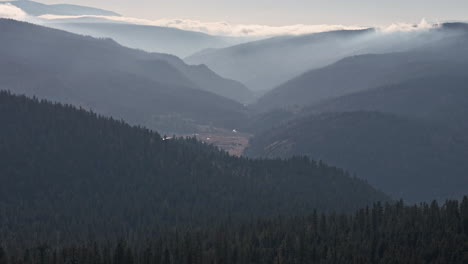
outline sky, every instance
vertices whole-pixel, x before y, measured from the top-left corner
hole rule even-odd
[[[409,23],[417,23],[424,18],[428,21],[433,22],[452,20],[468,20],[468,0],[228,0],[101,0],[38,0],[41,2],[50,4],[55,3],[64,3],[77,4],[97,7],[114,11],[126,16],[150,19],[172,18],[189,19],[204,21],[223,21],[240,24],[256,24],[278,26],[297,24],[322,24],[372,26],[379,26],[402,22]]]
[[[359,29],[373,27],[387,32],[402,31],[425,30],[441,22],[454,21],[468,21],[468,0],[337,0],[238,0],[232,1],[218,0],[61,0],[34,0],[47,4],[65,3],[96,7],[121,13],[122,17],[98,17],[104,19],[128,23],[154,26],[169,27],[223,36],[267,37],[281,35],[295,35],[346,29]],[[48,14],[33,20],[21,10],[10,5],[1,5],[4,0],[0,0],[0,16],[37,23],[58,19],[73,19],[80,16],[60,16]]]

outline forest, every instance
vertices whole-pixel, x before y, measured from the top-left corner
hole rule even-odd
[[[2,125],[0,146],[4,151],[1,156],[0,215],[0,264],[91,263],[95,264],[160,263],[168,264],[225,263],[468,263],[468,197],[459,202],[454,200],[440,205],[435,201],[430,204],[406,205],[401,201],[395,201],[342,170],[301,157],[284,160],[255,160],[233,157],[218,149],[191,138],[170,138],[140,127],[136,127],[71,106],[0,92],[0,118]]]
[[[403,201],[382,204],[378,203],[360,210],[353,214],[322,214],[315,211],[304,217],[281,217],[252,221],[245,224],[228,226],[223,223],[215,222],[208,228],[168,229],[136,238],[130,232],[126,237],[98,242],[92,238],[79,242],[67,244],[39,243],[30,247],[6,247],[0,248],[0,264],[34,264],[80,263],[105,264],[202,264],[221,263],[239,264],[328,263],[358,264],[377,263],[468,263],[468,196],[462,202],[448,201],[442,205],[435,202],[410,206],[404,205]]]
[[[286,160],[255,160],[231,156],[215,147],[200,142],[193,138],[170,138],[140,127],[133,127],[124,123],[70,106],[0,92],[0,121],[3,125],[0,131],[0,167],[0,237],[14,243],[33,243],[38,238],[64,242],[76,239],[85,239],[91,233],[99,237],[118,236],[130,232],[134,234],[144,234],[157,227],[204,226],[223,221],[237,222],[263,217],[282,215],[289,216],[306,214],[314,210],[323,211],[350,212],[378,201],[389,201],[389,197],[363,181],[353,177],[343,170],[303,157],[297,157]]]

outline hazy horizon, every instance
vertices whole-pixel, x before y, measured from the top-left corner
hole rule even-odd
[[[273,26],[281,26],[297,24],[327,24],[355,26],[381,26],[393,23],[418,23],[422,18],[432,22],[452,20],[464,20],[468,19],[465,11],[468,7],[468,2],[463,0],[449,0],[445,1],[423,0],[406,1],[402,0],[381,0],[377,6],[373,0],[350,1],[346,0],[327,1],[323,0],[309,0],[273,1],[264,0],[250,1],[245,0],[231,1],[199,0],[176,0],[172,1],[152,0],[140,0],[131,2],[120,0],[100,0],[96,1],[86,0],[40,0],[39,2],[48,4],[65,3],[91,6],[115,11],[125,16],[149,19],[192,19],[206,22],[223,21],[236,24],[257,24]]]
[[[301,3],[305,0],[295,0],[295,5],[289,4],[285,6],[281,3],[270,4],[266,9],[260,5],[262,1],[254,3],[247,9],[245,1],[236,2],[236,4],[220,3],[215,4],[211,3],[197,5],[201,6],[216,6],[214,13],[211,9],[200,10],[194,5],[189,5],[191,0],[181,0],[164,4],[164,9],[159,9],[154,6],[159,2],[151,3],[141,0],[133,4],[118,2],[114,5],[110,5],[108,0],[93,2],[86,0],[38,0],[45,4],[67,3],[99,8],[120,13],[122,17],[110,16],[97,16],[111,21],[145,25],[176,28],[184,30],[206,33],[212,35],[241,37],[266,37],[282,35],[297,35],[337,30],[361,29],[374,27],[386,31],[411,31],[430,28],[434,24],[450,21],[467,21],[466,16],[461,12],[468,4],[457,0],[453,0],[451,5],[445,4],[439,8],[435,4],[429,9],[414,11],[416,1],[406,5],[400,1],[395,1],[391,7],[385,7],[390,4],[387,0],[379,8],[363,3],[369,0],[360,1],[361,5],[344,3],[340,6],[338,2],[330,3],[324,3],[317,1]],[[73,19],[81,16],[59,16],[52,14],[39,16],[40,20],[34,19],[17,7],[3,5],[0,9],[0,17],[4,17],[29,21],[35,23],[58,19]],[[305,10],[311,14],[306,16],[301,14]],[[303,6],[302,10],[296,10],[296,6]],[[257,16],[250,14],[257,11]],[[315,4],[321,8],[314,8]]]

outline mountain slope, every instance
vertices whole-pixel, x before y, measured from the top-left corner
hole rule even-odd
[[[0,146],[2,150],[0,154],[0,207],[2,223],[0,233],[4,239],[8,237],[14,240],[19,238],[44,237],[60,233],[60,238],[86,239],[88,232],[98,235],[108,234],[117,237],[122,234],[119,230],[132,230],[132,234],[144,234],[160,226],[183,226],[210,223],[225,220],[248,220],[252,217],[284,215],[299,215],[315,209],[322,211],[350,211],[376,201],[389,199],[362,181],[350,177],[342,170],[301,158],[286,160],[254,160],[233,157],[193,139],[161,139],[159,134],[68,106],[48,103],[0,92]]]
[[[466,178],[468,149],[468,145],[443,127],[425,122],[377,112],[350,112],[346,113],[326,113],[297,119],[260,134],[251,139],[250,145],[245,154],[251,157],[280,157],[285,158],[297,155],[306,155],[314,159],[319,159],[331,164],[345,168],[365,179],[374,186],[390,194],[395,198],[402,198],[412,201],[416,201],[436,199],[444,199],[457,196],[468,192],[468,179]]]
[[[418,118],[437,123],[453,128],[457,128],[468,129],[468,122],[467,118],[468,114],[468,74],[464,76],[450,75],[450,73],[446,75],[440,75],[406,81],[401,83],[372,89],[324,101],[304,109],[303,113],[341,112],[356,111],[378,111],[391,113],[412,118]]]
[[[114,12],[106,10],[91,7],[75,5],[65,4],[55,4],[49,5],[36,2],[28,0],[18,0],[14,1],[7,2],[21,9],[27,13],[34,16],[47,15],[45,14],[54,15],[70,16],[85,15],[110,16],[121,16]]]
[[[413,79],[390,85],[370,89],[322,101],[302,108],[276,109],[262,113],[256,114],[257,118],[251,118],[244,130],[254,133],[261,133],[288,121],[315,114],[334,112],[375,111],[395,114],[404,117],[420,119],[439,124],[462,134],[468,132],[468,122],[466,118],[468,114],[468,76],[453,75],[447,73],[445,74]]]
[[[468,65],[468,29],[447,24],[441,29],[433,30],[431,34],[439,34],[446,37],[441,40],[405,52],[382,54],[364,55],[349,57],[324,68],[307,72],[291,80],[269,92],[261,98],[254,107],[261,111],[266,111],[270,109],[295,106],[304,106],[316,103],[320,101],[377,87],[400,83],[404,81],[437,75],[467,76],[465,69]]]
[[[171,55],[161,54],[156,55],[162,60],[166,61],[184,75],[192,82],[196,84],[199,89],[217,94],[224,97],[234,100],[243,104],[248,103],[254,100],[254,93],[246,87],[246,86],[239,82],[221,77],[204,65],[192,66],[187,65],[179,58]]]
[[[244,107],[238,103],[203,90],[214,90],[215,86],[202,88],[196,83],[205,77],[204,82],[213,81],[217,86],[224,83],[231,84],[205,68],[188,66],[176,57],[162,54],[150,53],[125,48],[110,40],[99,40],[11,20],[0,20],[1,38],[2,45],[0,49],[0,88],[8,89],[16,93],[23,93],[66,103],[70,103],[126,120],[134,124],[139,124],[169,132],[185,131],[193,133],[197,125],[204,125],[235,128],[246,118]]]

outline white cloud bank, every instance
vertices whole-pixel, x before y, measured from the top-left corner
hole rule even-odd
[[[183,19],[167,19],[151,20],[127,17],[105,16],[68,16],[44,15],[39,18],[50,20],[61,19],[87,18],[86,17],[106,19],[112,21],[143,25],[177,28],[183,30],[193,31],[205,33],[213,35],[230,36],[243,36],[260,37],[282,35],[297,35],[311,33],[315,33],[336,30],[341,30],[362,29],[366,27],[337,25],[308,25],[302,24],[283,26],[252,25],[238,24],[234,25],[226,22],[204,22],[195,20]]]
[[[212,35],[243,37],[266,37],[282,35],[297,35],[330,31],[337,30],[352,30],[369,28],[370,27],[337,25],[313,25],[301,24],[282,26],[274,26],[250,24],[231,24],[227,22],[204,22],[196,20],[184,19],[164,19],[152,20],[128,17],[110,16],[92,16],[90,15],[74,16],[43,15],[38,17],[42,21],[51,22],[58,19],[62,20],[82,18],[98,18],[107,20],[111,22],[121,22],[133,24],[155,26],[176,28],[178,29],[206,33]],[[429,23],[424,18],[419,24],[397,23],[384,27],[375,27],[380,31],[385,33],[400,32],[407,32],[430,29],[436,27],[437,25]],[[8,3],[4,4],[0,4],[0,18],[7,18],[40,23],[40,21],[32,21],[33,17],[28,16],[28,14],[21,9],[13,5]]]
[[[26,20],[28,17],[27,13],[25,12],[21,9],[15,6],[8,3],[4,4],[0,4],[0,18],[5,18],[19,20]]]
[[[381,32],[391,33],[396,32],[409,32],[416,31],[427,30],[435,28],[440,27],[440,23],[429,23],[424,19],[423,18],[419,24],[395,23],[390,25],[386,27],[381,27],[379,28]]]
[[[48,20],[83,18],[88,17],[105,19],[110,21],[130,23],[131,24],[145,25],[176,28],[184,30],[206,33],[211,35],[232,36],[240,36],[263,37],[282,35],[297,35],[330,31],[339,30],[353,30],[370,28],[371,27],[336,25],[314,25],[300,24],[284,26],[274,26],[250,24],[231,24],[227,22],[204,22],[195,20],[183,19],[167,19],[151,20],[128,17],[106,16],[68,16],[44,15],[39,17]],[[388,26],[381,26],[373,27],[380,31],[385,33],[418,31],[431,29],[439,26],[440,24],[433,24],[428,22],[423,18],[419,24],[399,23],[395,23]]]

